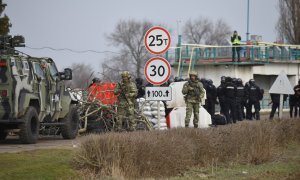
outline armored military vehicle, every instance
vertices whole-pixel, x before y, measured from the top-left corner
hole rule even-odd
[[[16,50],[15,47],[20,47],[24,46],[24,38],[21,36],[2,36],[0,39],[0,140],[4,140],[12,129],[14,134],[18,134],[21,142],[31,144],[36,143],[40,134],[53,134],[57,135],[61,134],[64,139],[72,139],[76,137],[78,133],[79,116],[76,107],[76,101],[72,100],[69,93],[66,89],[64,84],[64,80],[72,80],[72,73],[71,69],[64,69],[64,73],[58,71],[54,61],[50,58],[39,58],[26,55]]]

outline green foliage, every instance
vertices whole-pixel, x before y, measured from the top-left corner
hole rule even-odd
[[[7,35],[8,35],[9,31],[10,33],[10,28],[11,26],[9,17],[6,15],[4,17],[0,18],[0,36]]]
[[[32,151],[17,153],[6,153],[0,154],[0,180],[13,179],[69,179],[73,179],[78,176],[75,171],[71,167],[69,162],[71,158],[72,154],[70,150],[65,150],[62,149],[58,150],[40,150]]]

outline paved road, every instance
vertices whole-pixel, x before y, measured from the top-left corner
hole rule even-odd
[[[2,141],[0,141],[0,153],[4,153],[8,152],[13,153],[38,149],[59,149],[63,148],[70,149],[77,147],[79,143],[87,137],[88,136],[82,136],[75,138],[77,139],[70,140],[66,140],[59,136],[55,136],[41,137],[36,144],[23,144],[18,140],[18,136],[8,136],[6,140]]]

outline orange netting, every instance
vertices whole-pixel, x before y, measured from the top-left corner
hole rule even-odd
[[[116,83],[95,83],[88,88],[89,94],[89,99],[90,101],[94,101],[96,99],[103,103],[103,104],[110,105],[115,104],[117,100],[117,96],[115,95],[114,94],[114,90],[116,86]]]

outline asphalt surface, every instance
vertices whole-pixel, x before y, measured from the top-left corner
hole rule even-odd
[[[4,140],[0,141],[0,153],[14,153],[23,151],[27,151],[39,149],[70,149],[78,147],[78,146],[82,140],[83,141],[88,136],[79,136],[75,139],[71,140],[66,140],[61,137],[61,136],[47,136],[40,137],[37,143],[35,144],[22,144],[19,140],[17,135],[10,135],[12,136],[8,136],[6,140]]]

